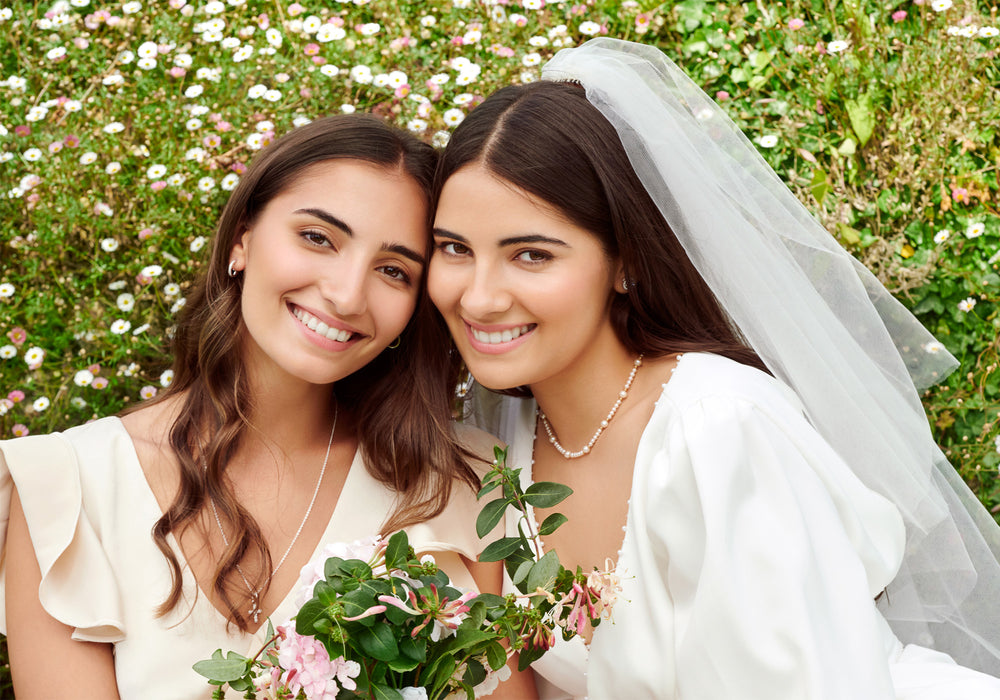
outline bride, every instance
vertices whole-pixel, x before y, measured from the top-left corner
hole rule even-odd
[[[509,462],[528,480],[566,482],[575,493],[558,508],[571,522],[544,542],[571,569],[616,560],[623,587],[612,621],[556,648],[535,664],[542,697],[818,699],[1000,697],[1000,638],[997,527],[956,476],[931,439],[916,390],[942,378],[956,363],[917,322],[813,220],[719,108],[655,48],[598,38],[558,54],[545,68],[542,83],[504,88],[477,107],[455,132],[438,169],[438,197],[428,289],[470,371],[482,386],[527,400],[480,398],[479,417],[511,443]]]

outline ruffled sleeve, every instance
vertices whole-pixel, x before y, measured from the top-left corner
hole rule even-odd
[[[0,632],[6,633],[5,597],[6,587],[6,536],[12,490],[16,486],[42,577],[39,589],[39,599],[44,609],[55,619],[74,628],[73,638],[81,641],[116,642],[124,638],[123,614],[116,578],[97,531],[83,505],[80,466],[73,445],[60,434],[27,437],[0,443],[0,557],[3,561],[0,571]]]
[[[757,375],[735,390],[715,373],[677,373],[662,396],[639,446],[623,560],[628,570],[624,605],[615,609],[615,623],[594,636],[588,685],[592,697],[654,695],[683,698],[766,698],[770,700],[848,700],[895,697],[887,663],[882,624],[873,599],[894,576],[904,549],[903,521],[893,505],[864,486],[801,414],[795,396],[765,374],[742,368]],[[684,387],[686,381],[709,386]]]

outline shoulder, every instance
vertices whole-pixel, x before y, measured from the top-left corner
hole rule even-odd
[[[38,435],[33,435],[0,442],[0,456],[13,468],[22,463],[30,464],[77,453],[84,454],[94,448],[100,448],[118,435],[124,435],[119,419],[115,417],[106,417],[73,427],[64,431]]]

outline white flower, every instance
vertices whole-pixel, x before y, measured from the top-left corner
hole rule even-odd
[[[959,302],[958,305],[959,310],[968,313],[974,308],[976,304],[976,300],[970,297]]]
[[[132,330],[132,335],[135,336],[140,335],[145,332],[149,329],[150,325],[148,324],[143,324]]]
[[[312,120],[307,117],[303,115],[299,115],[292,120],[293,127],[299,127],[311,123]],[[235,186],[236,181],[238,181],[238,177],[237,180],[233,180],[233,185]]]
[[[193,62],[192,55],[185,53],[182,53],[175,55],[173,61],[176,66],[183,68],[187,68],[191,66]]]
[[[233,55],[233,61],[238,63],[250,59],[254,52],[254,48],[248,44],[238,49]]]
[[[70,399],[71,406],[77,409],[81,409],[86,407],[87,403],[85,399],[77,396]]]
[[[436,131],[432,137],[432,145],[437,148],[445,148],[450,140],[450,133],[446,131]]]
[[[338,75],[340,71],[338,67],[332,64],[324,64],[320,69],[320,73],[328,77],[334,77]]]
[[[117,240],[109,237],[101,240],[100,245],[102,249],[106,252],[113,252],[118,249],[119,245]]]
[[[204,192],[208,192],[212,190],[215,186],[215,182],[213,178],[206,176],[199,179],[197,185],[198,189]]]
[[[598,23],[591,21],[585,21],[580,24],[579,31],[583,34],[589,36],[594,36],[600,33],[602,27]]]
[[[67,53],[66,48],[62,46],[59,46],[49,50],[46,54],[46,58],[50,60],[56,60],[64,57]]]
[[[24,152],[23,155],[24,160],[31,162],[35,162],[41,159],[43,154],[41,150],[37,148],[30,148]]]
[[[386,87],[389,83],[389,78],[388,74],[383,74],[374,75],[373,84],[377,87]]]
[[[541,63],[541,56],[536,52],[532,52],[525,55],[522,59],[522,64],[527,67],[530,67],[538,65]]]
[[[172,383],[174,376],[174,371],[171,369],[166,369],[160,376],[159,381],[162,387],[168,387]]]
[[[79,159],[80,164],[84,165],[88,165],[94,163],[98,158],[97,153],[89,151],[82,154]],[[111,168],[110,164],[108,167]]]
[[[768,134],[770,135],[763,135],[757,139],[757,143],[762,147],[767,148],[771,148],[778,144],[778,137],[775,135]]]
[[[166,166],[159,164],[154,164],[147,169],[147,178],[155,180],[160,179],[166,175],[167,170]]]
[[[24,361],[31,367],[35,367],[41,364],[45,356],[45,352],[42,348],[35,346],[26,351],[23,356]]]
[[[465,116],[464,112],[456,108],[447,110],[443,115],[443,118],[446,124],[451,127],[457,127],[464,120]]]
[[[849,48],[849,42],[842,40],[835,40],[827,43],[826,50],[830,53],[837,53],[842,52]]]
[[[110,329],[111,333],[117,335],[121,335],[127,332],[131,327],[130,322],[124,319],[118,319],[111,324]]]
[[[118,291],[125,288],[127,283],[123,280],[117,280],[108,284],[108,289],[112,291]]]
[[[332,24],[324,24],[318,31],[316,34],[317,41],[324,43],[340,40],[346,38],[346,31],[342,28]]]
[[[185,153],[185,160],[193,160],[201,163],[207,153],[203,148],[199,147],[193,147],[195,148],[188,149]]]
[[[74,113],[78,112],[82,110],[82,103],[78,100],[70,100],[63,104],[64,110],[68,113]]]
[[[156,57],[158,54],[158,45],[154,42],[148,41],[141,44],[137,51],[138,56],[145,58],[148,57]]]
[[[32,404],[32,408],[37,412],[44,412],[50,405],[50,400],[46,397],[42,396],[35,400]]]
[[[194,84],[186,88],[184,92],[185,97],[190,98],[196,98],[203,94],[204,89],[202,85],[198,84]]]
[[[407,123],[406,128],[411,132],[419,134],[426,130],[428,125],[426,121],[418,118],[414,118]]]
[[[191,252],[197,252],[201,250],[204,246],[206,242],[206,238],[202,236],[197,236],[191,243],[189,247]]]
[[[341,112],[345,114],[351,114],[355,113],[356,109],[354,105],[345,103],[341,105]]]
[[[446,84],[450,80],[450,76],[448,74],[440,73],[432,76],[430,79],[431,82],[439,86]]]
[[[952,0],[934,0],[931,3],[931,8],[936,12],[942,12],[949,9],[953,6]]]
[[[124,50],[119,53],[117,57],[117,62],[124,64],[129,64],[135,60],[135,55],[132,51]]]
[[[175,314],[185,306],[186,302],[186,298],[181,297],[171,306],[170,311],[171,314]]]
[[[142,4],[136,0],[131,2],[127,2],[122,5],[122,10],[123,14],[134,14],[138,12],[142,9]]]
[[[948,229],[942,229],[936,232],[933,239],[935,243],[940,244],[946,241],[950,237],[951,233]]]
[[[16,356],[17,350],[15,346],[8,344],[0,347],[0,358],[5,359],[10,359]]]
[[[265,32],[265,37],[267,41],[272,47],[279,48],[282,44],[282,35],[276,28],[270,28]]]
[[[133,362],[123,369],[123,375],[127,377],[131,377],[135,375],[140,369],[139,365]]]
[[[209,108],[203,105],[192,105],[187,109],[192,117],[197,117],[202,116],[210,112]]]
[[[536,48],[546,47],[549,43],[549,39],[543,36],[532,36],[528,41],[529,45]]]
[[[120,163],[116,161],[111,161],[105,168],[105,173],[111,175],[119,173],[122,167]],[[96,160],[96,153],[95,158]]]
[[[198,129],[202,126],[202,121],[197,118],[191,118],[185,123],[185,127],[190,131],[194,131]]]
[[[252,150],[260,150],[263,146],[263,136],[258,133],[253,133],[248,136],[246,142],[247,146]]]
[[[239,176],[235,173],[229,173],[224,177],[220,183],[220,187],[225,191],[231,191],[235,188],[239,181]]]
[[[281,92],[276,89],[271,89],[266,91],[263,95],[264,99],[270,102],[276,102],[280,100],[282,96]]]
[[[981,222],[974,222],[969,224],[965,232],[965,236],[970,239],[982,236],[985,230],[985,225]]]
[[[429,28],[435,26],[437,23],[437,18],[431,15],[425,15],[420,19],[420,23],[422,27]]]
[[[147,278],[153,278],[157,277],[161,275],[163,271],[161,266],[153,264],[145,267],[141,270],[140,275]]]
[[[1000,35],[1000,30],[996,27],[989,26],[985,26],[978,30],[978,36],[982,38],[991,38]]]
[[[351,69],[350,76],[353,81],[362,84],[370,84],[373,80],[373,75],[369,67],[362,65],[357,65]]]
[[[119,294],[116,300],[116,305],[121,311],[126,312],[130,311],[134,308],[135,302],[134,296],[130,293],[125,293]]]
[[[962,27],[958,30],[958,35],[967,38],[974,38],[977,34],[978,28],[974,25],[970,25]]]
[[[222,13],[226,8],[223,3],[216,0],[212,0],[204,6],[203,10],[208,14],[214,15]]]
[[[75,373],[74,378],[74,383],[78,386],[82,387],[87,386],[93,381],[94,377],[93,373],[86,369],[82,369]]]
[[[377,23],[364,23],[360,29],[360,33],[364,36],[373,36],[381,31],[381,26]]]
[[[15,288],[13,284],[7,283],[2,283],[0,286],[0,298],[10,298],[15,292]]]
[[[119,133],[123,131],[125,127],[122,123],[115,121],[117,122],[112,122],[103,127],[104,133],[111,134]]]
[[[265,133],[269,131],[273,131],[274,127],[274,123],[269,120],[262,120],[256,124],[255,128],[256,132]]]
[[[265,85],[257,84],[248,89],[248,97],[251,99],[256,99],[263,96],[268,89]]]
[[[924,345],[924,350],[929,354],[937,354],[945,350],[945,346],[941,343],[937,341],[931,341]]]
[[[180,286],[176,283],[171,283],[166,284],[163,288],[163,292],[166,297],[172,297],[177,295],[180,291]]]
[[[146,71],[151,70],[157,66],[156,60],[152,58],[141,58],[137,63],[137,67],[141,69]]]

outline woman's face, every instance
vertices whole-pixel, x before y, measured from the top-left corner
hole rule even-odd
[[[301,172],[290,186],[268,203],[255,222],[240,236],[230,255],[243,275],[242,312],[248,339],[245,350],[251,370],[283,380],[293,379],[315,384],[328,384],[348,376],[372,360],[403,331],[414,310],[425,263],[427,206],[424,192],[410,177],[357,160],[333,160],[312,165]]]
[[[477,164],[459,170],[447,180],[442,190],[434,225],[435,248],[428,275],[429,295],[445,319],[466,364],[478,381],[488,388],[503,389],[572,377],[583,371],[608,343],[618,343],[608,317],[616,279],[620,279],[617,262],[608,257],[595,235],[571,223],[538,198],[493,176]]]

